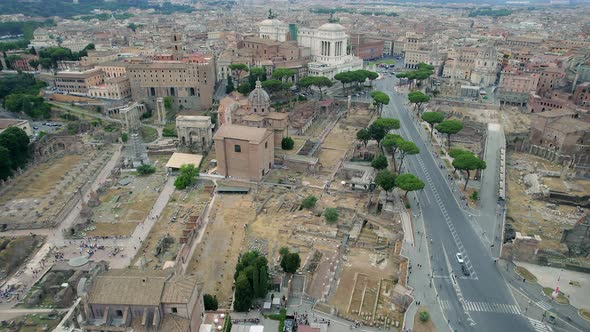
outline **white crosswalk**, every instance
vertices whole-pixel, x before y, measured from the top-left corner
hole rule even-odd
[[[537,305],[543,309],[547,311],[549,311],[553,309],[553,307],[549,304],[543,301],[538,301],[540,302],[536,302]]]
[[[532,319],[533,318],[528,318],[529,321],[535,330],[535,331],[540,332],[551,332],[553,331],[551,327],[544,323],[540,321]]]
[[[510,304],[506,304],[483,302],[475,302],[466,301],[464,304],[464,308],[466,311],[481,312],[491,312],[500,313],[513,314],[520,315],[520,311],[517,305]]]

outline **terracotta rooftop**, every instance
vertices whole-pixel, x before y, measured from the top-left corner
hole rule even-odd
[[[89,292],[89,303],[93,304],[146,305],[159,305],[165,283],[169,276],[169,272],[161,270],[150,271],[127,269],[110,270],[101,275],[96,277]]]
[[[164,303],[188,303],[192,294],[194,288],[197,287],[198,278],[195,276],[185,276],[175,276],[165,284],[164,291],[162,295],[161,302]]]
[[[223,139],[228,138],[232,139],[243,140],[255,143],[259,143],[263,141],[267,136],[271,134],[267,129],[261,128],[257,128],[239,125],[223,124],[219,129],[214,136],[214,139]]]

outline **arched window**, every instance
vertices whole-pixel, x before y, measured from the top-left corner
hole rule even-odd
[[[195,96],[195,90],[192,86],[189,90],[190,96]]]

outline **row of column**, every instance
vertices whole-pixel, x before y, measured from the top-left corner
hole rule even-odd
[[[342,41],[332,42],[325,41],[321,41],[321,55],[324,56],[332,56],[332,55],[336,56],[340,56],[344,53],[342,53],[343,43]],[[332,54],[332,44],[334,44],[334,54]]]

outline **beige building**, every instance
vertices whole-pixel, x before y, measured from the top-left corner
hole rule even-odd
[[[99,69],[96,68],[83,71],[61,71],[54,75],[54,85],[58,90],[70,93],[88,95],[91,87],[98,86],[104,82],[104,73]]]
[[[88,66],[100,64],[107,62],[116,61],[119,56],[119,52],[115,50],[99,51],[93,50],[89,50],[87,56],[81,58],[80,61],[83,66]]]
[[[256,128],[238,125],[223,124],[215,134],[214,137],[218,173],[227,177],[234,177],[254,180],[259,181],[269,172],[274,162],[274,144],[272,131],[264,128]]]
[[[167,61],[148,61],[130,64],[127,68],[127,73],[131,86],[132,98],[136,101],[144,102],[154,110],[157,98],[166,97],[171,97],[174,105],[178,109],[204,109],[211,106],[214,94],[215,76],[214,62],[212,58],[194,55],[181,60]]]
[[[105,74],[105,78],[111,78],[123,76],[126,76],[127,72],[126,68],[128,64],[124,62],[110,62],[106,63],[101,63],[100,65],[96,65],[95,68],[101,69],[104,73]]]
[[[98,86],[92,87],[89,90],[89,94],[91,97],[104,99],[115,100],[119,100],[131,97],[131,88],[129,79],[125,76],[119,76],[105,79],[104,83]]]

